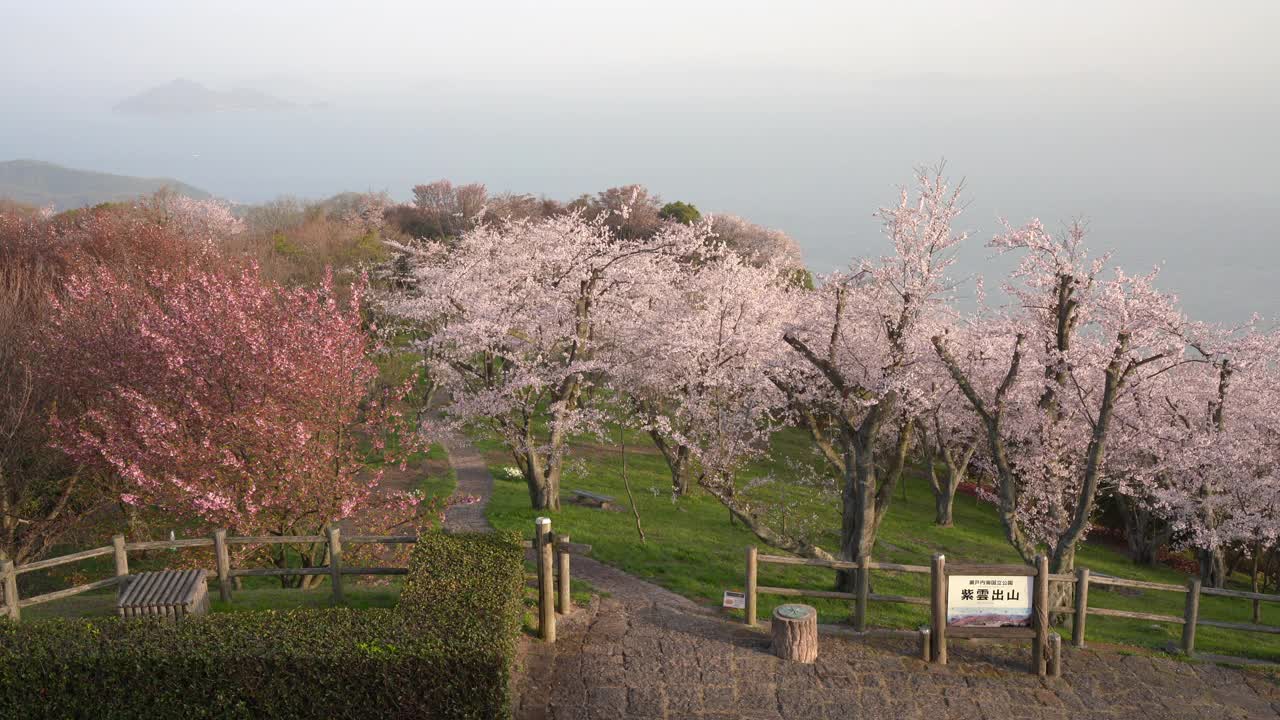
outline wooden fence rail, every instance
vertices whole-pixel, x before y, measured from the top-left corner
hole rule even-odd
[[[931,602],[929,598],[875,593],[870,592],[870,571],[883,571],[922,574],[930,574],[930,567],[895,563],[874,562],[864,557],[860,562],[838,561],[760,554],[754,546],[747,550],[747,625],[756,625],[757,604],[758,593],[786,596],[801,596],[850,600],[855,603],[854,626],[857,632],[866,632],[867,603],[871,601],[901,603],[927,606]],[[856,592],[848,592],[813,590],[758,585],[758,563],[782,565],[823,567],[835,570],[857,570],[855,578]]]
[[[1180,650],[1188,656],[1195,655],[1196,629],[1201,626],[1257,633],[1280,634],[1280,626],[1203,619],[1199,615],[1200,598],[1204,595],[1244,599],[1259,602],[1280,603],[1280,595],[1202,587],[1199,578],[1189,578],[1185,586],[1092,574],[1088,568],[1079,568],[1073,573],[1047,573],[1049,583],[1067,583],[1074,586],[1072,606],[1049,608],[1050,614],[1071,616],[1073,647],[1084,648],[1088,616],[1103,616],[1182,625]],[[880,570],[931,575],[931,567],[890,563],[837,561],[759,554],[755,546],[747,549],[746,597],[746,624],[755,625],[758,610],[757,593],[849,600],[855,603],[854,622],[856,632],[866,632],[866,604],[870,601],[903,603],[930,606],[931,598],[871,593],[869,589],[870,570]],[[809,566],[858,571],[855,593],[758,585],[758,563],[798,566]],[[1180,616],[1096,607],[1089,604],[1089,588],[1100,586],[1184,593],[1184,613]],[[952,574],[989,574],[996,566],[970,564],[951,566],[947,571]]]
[[[419,541],[417,535],[358,535],[342,536],[339,528],[331,527],[322,535],[274,536],[228,536],[226,530],[216,530],[211,537],[131,542],[119,535],[113,537],[112,544],[17,566],[10,561],[0,562],[0,590],[3,594],[0,613],[18,621],[24,608],[110,587],[124,588],[129,576],[129,552],[208,547],[213,549],[215,569],[209,574],[218,577],[220,597],[224,601],[232,601],[232,578],[249,577],[329,576],[335,601],[343,600],[343,576],[405,576],[409,569],[401,567],[365,567],[345,566],[342,561],[342,545],[369,544],[411,544]],[[548,642],[555,642],[555,615],[570,612],[570,553],[590,553],[591,546],[571,542],[568,534],[550,534],[550,519],[540,518],[535,527],[534,541],[524,541],[524,547],[536,547],[539,583],[539,635]],[[20,598],[16,579],[23,574],[108,555],[114,556],[114,574],[110,577],[27,598]],[[251,568],[232,568],[229,547],[241,545],[311,544],[325,543],[328,565],[321,567]]]

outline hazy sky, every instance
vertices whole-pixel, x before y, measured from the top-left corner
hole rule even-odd
[[[785,67],[831,71],[1029,74],[1096,71],[1170,74],[1213,71],[1275,71],[1280,63],[1275,41],[1280,25],[1280,4],[1271,0],[1033,0],[785,2],[683,0],[611,1],[368,2],[223,0],[212,4],[175,0],[44,0],[40,2],[7,0],[0,29],[0,55],[6,75],[35,84],[67,83],[72,87],[164,81],[176,75],[231,79],[280,74],[324,79],[337,73],[422,75],[447,74],[462,82],[499,72],[520,76],[549,69],[578,71],[672,67],[748,72],[754,69]]]
[[[1136,272],[1164,262],[1164,286],[1182,296],[1190,312],[1205,319],[1241,319],[1254,311],[1280,317],[1280,178],[1280,1],[1014,0],[839,2],[668,1],[630,2],[248,2],[0,0],[0,159],[35,158],[87,169],[180,179],[236,201],[260,201],[283,193],[318,197],[344,190],[386,190],[403,199],[414,184],[444,177],[561,198],[632,182],[711,211],[734,212],[796,236],[811,267],[823,271],[884,249],[872,214],[917,167],[946,158],[951,173],[968,178],[972,205],[962,221],[975,238],[961,260],[963,272],[999,275],[982,246],[1004,216],[1017,223],[1038,216],[1053,228],[1081,216],[1094,228],[1092,244]],[[138,119],[110,112],[118,100],[180,76],[220,90],[251,87],[294,101],[328,103],[325,110]]]

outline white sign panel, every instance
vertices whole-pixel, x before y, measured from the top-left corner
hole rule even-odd
[[[986,627],[1015,626],[1032,626],[1033,578],[1029,576],[977,576],[953,575],[948,577],[947,625]]]
[[[746,597],[745,593],[732,591],[724,591],[722,607],[727,608],[745,609],[746,605]]]

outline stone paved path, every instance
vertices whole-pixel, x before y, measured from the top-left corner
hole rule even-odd
[[[888,639],[870,640],[821,636],[819,661],[810,666],[780,661],[768,653],[768,635],[702,612],[688,612],[674,607],[608,598],[576,613],[577,617],[564,624],[554,650],[542,645],[529,660],[539,677],[527,678],[516,716],[519,720],[738,718],[769,720],[799,720],[837,718],[1006,720],[1014,718],[1068,719],[1109,718],[1131,720],[1257,718],[1280,718],[1280,688],[1271,676],[1165,658],[1064,648],[1064,676],[1058,680],[1041,679],[1028,673],[1030,654],[1026,648],[953,642],[947,667],[929,666],[915,657],[915,643]]]
[[[447,532],[491,532],[493,528],[488,521],[485,512],[492,493],[494,480],[479,452],[463,437],[452,432],[445,435],[442,442],[457,477],[457,494],[478,498],[477,502],[466,504],[456,504],[445,509],[444,528]]]

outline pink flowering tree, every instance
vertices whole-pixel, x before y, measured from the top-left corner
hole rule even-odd
[[[153,222],[199,248],[209,249],[243,234],[245,230],[244,222],[236,217],[227,203],[213,199],[198,200],[168,191],[161,191],[143,201],[140,206],[143,215]]]
[[[1029,563],[1046,546],[1052,573],[1070,571],[1077,546],[1089,529],[1100,487],[1106,475],[1107,448],[1119,417],[1131,408],[1134,387],[1176,367],[1182,361],[1184,320],[1170,299],[1153,288],[1151,276],[1131,276],[1117,270],[1111,278],[1103,279],[1105,258],[1091,259],[1083,245],[1084,230],[1076,224],[1062,237],[1053,236],[1036,221],[996,237],[990,244],[999,251],[1022,253],[1022,260],[1006,285],[1012,307],[983,319],[977,331],[963,338],[937,334],[932,339],[937,354],[983,424],[988,460],[998,483],[999,514],[1010,544]]]
[[[935,502],[935,524],[941,527],[951,527],[954,523],[954,499],[959,486],[969,478],[970,467],[984,439],[982,429],[962,394],[948,378],[936,376],[926,379],[920,387],[921,395],[915,427],[920,454]]]
[[[751,501],[750,484],[768,481],[759,477],[745,484],[740,476],[747,464],[763,455],[782,416],[787,400],[769,378],[790,352],[782,342],[784,324],[798,292],[788,285],[786,269],[773,263],[757,267],[717,242],[695,262],[686,262],[675,268],[675,282],[662,287],[631,322],[620,327],[610,364],[610,382],[632,401],[631,423],[649,432],[672,473],[674,495],[687,493],[692,482],[716,499],[765,543],[810,557],[833,557],[801,536],[780,531],[769,517],[777,508]]]
[[[1167,520],[1180,545],[1196,549],[1203,583],[1221,588],[1228,574],[1224,550],[1233,545],[1244,545],[1255,560],[1275,541],[1280,525],[1277,502],[1280,489],[1277,443],[1280,433],[1277,411],[1277,384],[1280,380],[1274,362],[1280,341],[1275,334],[1260,331],[1257,321],[1237,331],[1195,325],[1187,360],[1173,379],[1152,388],[1156,433],[1149,430],[1133,440],[1133,446],[1142,447],[1160,473],[1142,486],[1154,510]]]
[[[896,205],[878,211],[894,253],[878,260],[857,262],[848,273],[826,278],[820,287],[807,295],[784,338],[795,353],[799,374],[779,378],[818,448],[842,477],[842,521],[840,559],[853,561],[870,554],[880,525],[907,460],[926,373],[922,359],[928,357],[931,326],[946,317],[945,302],[950,286],[945,273],[952,262],[952,251],[966,236],[951,228],[962,209],[959,186],[951,186],[938,174],[919,173],[916,194],[903,187]],[[841,584],[853,583],[851,574],[842,574]]]
[[[80,398],[100,390],[83,385],[73,388],[67,384],[72,379],[40,373],[51,299],[58,296],[67,277],[109,268],[119,280],[206,262],[210,248],[177,234],[176,211],[161,218],[143,208],[109,205],[59,214],[18,212],[0,209],[0,555],[21,564],[35,560],[65,539],[66,534],[102,517],[119,498],[118,488],[95,467],[72,462],[62,453],[50,447],[47,418],[52,407],[70,407]]]
[[[577,212],[549,217],[479,225],[452,242],[398,247],[405,255],[398,289],[385,300],[389,313],[417,322],[431,333],[422,348],[435,364],[434,374],[452,399],[447,412],[458,422],[485,424],[501,437],[527,482],[533,508],[558,510],[567,439],[574,433],[600,430],[603,414],[586,400],[608,369],[608,345],[618,326],[633,319],[659,286],[670,283],[673,259],[697,253],[704,244],[706,230],[669,223],[655,234],[631,237],[617,236],[603,212],[590,221]]]
[[[317,289],[285,289],[261,282],[255,267],[237,273],[153,271],[137,282],[124,282],[106,268],[70,278],[64,296],[56,298],[44,338],[41,370],[49,381],[68,385],[75,401],[58,407],[51,420],[53,442],[78,463],[105,468],[119,483],[121,501],[130,507],[155,509],[187,522],[247,535],[315,535],[328,525],[360,516],[407,521],[416,514],[417,497],[402,493],[376,492],[377,476],[363,473],[367,456],[382,449],[390,432],[409,436],[413,429],[400,426],[393,403],[365,400],[378,371],[367,355],[372,348],[360,322],[361,287],[356,288],[349,307],[336,303],[331,279]],[[309,565],[320,563],[323,545],[293,547]],[[282,567],[289,561],[284,546],[271,547],[272,561]]]

